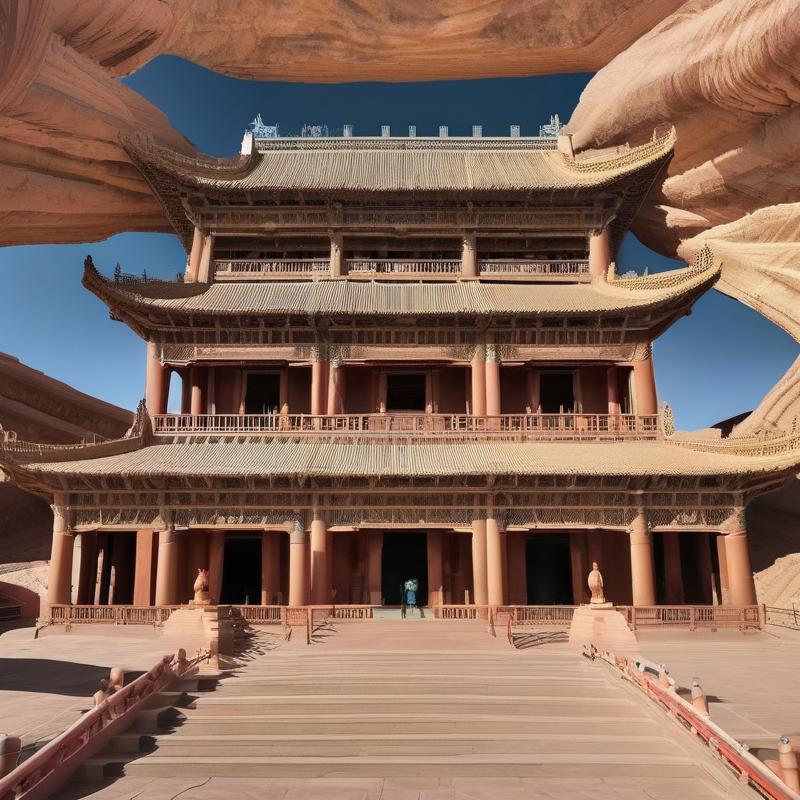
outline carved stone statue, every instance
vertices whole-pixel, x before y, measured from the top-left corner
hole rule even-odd
[[[208,569],[198,569],[198,574],[193,586],[194,592],[194,596],[192,604],[197,605],[209,605],[211,601],[210,595],[208,590],[209,584],[209,574]]]
[[[595,606],[605,606],[609,605],[604,595],[603,588],[604,588],[602,575],[599,570],[597,562],[593,562],[591,571],[588,577],[588,584],[591,594],[590,605]]]

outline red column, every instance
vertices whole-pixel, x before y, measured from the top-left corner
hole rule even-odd
[[[326,362],[322,360],[321,355],[315,352],[312,362],[311,385],[311,415],[320,416],[326,414],[326,398],[327,366]]]
[[[646,510],[641,506],[629,529],[632,590],[632,600],[634,606],[652,606],[656,604],[654,570],[651,535],[649,530]]]
[[[158,348],[155,342],[147,342],[147,354],[145,400],[148,411],[152,415],[166,413],[167,400],[169,384],[169,369],[161,363],[158,354]]]
[[[727,526],[724,546],[726,562],[730,604],[734,606],[748,606],[755,605],[757,601],[747,537],[744,508],[738,508],[731,517]]]
[[[184,282],[196,282],[198,274],[203,245],[203,232],[195,226],[193,234],[193,240],[186,272],[184,278]]]
[[[462,240],[462,248],[461,271],[462,277],[473,278],[478,277],[479,273],[477,257],[477,252],[476,237],[474,233],[464,233]]]
[[[488,605],[487,566],[486,519],[477,512],[472,522],[472,563],[473,585],[473,596],[475,605]]]
[[[499,357],[494,346],[487,346],[485,367],[486,371],[486,416],[499,416],[501,412],[500,369]]]
[[[428,587],[428,605],[433,606],[444,604],[443,552],[442,531],[427,531]]]
[[[503,558],[501,532],[491,504],[487,510],[486,531],[487,565],[487,582],[488,604],[492,606],[498,606],[503,605]]]
[[[200,367],[191,367],[191,402],[190,413],[193,415],[200,415],[205,413],[205,407],[204,403],[205,399],[204,392],[205,370]]]
[[[329,561],[331,554],[328,548],[329,540],[326,523],[316,511],[315,516],[311,524],[310,545],[311,604],[316,605],[324,605],[331,602],[331,588],[329,584],[331,573]]]
[[[473,416],[486,416],[486,379],[485,356],[485,347],[482,345],[477,345],[471,363],[471,412]]]
[[[179,568],[178,549],[178,542],[175,530],[170,526],[159,532],[158,543],[158,555],[156,581],[155,604],[159,606],[164,605],[176,605],[179,601],[178,572]]]
[[[589,274],[596,279],[605,279],[611,259],[610,240],[608,228],[604,228],[599,231],[594,232],[590,235],[589,244]]]
[[[540,393],[541,376],[539,370],[531,368],[528,372],[527,378],[528,402],[532,413],[537,414],[541,404]]]
[[[607,367],[606,374],[607,392],[608,414],[613,415],[621,414],[618,380],[618,374],[616,366]]]
[[[572,588],[573,592],[573,603],[577,605],[582,604],[588,600],[587,576],[589,572],[587,554],[587,533],[581,530],[569,532]]]
[[[59,502],[55,502],[52,507],[54,516],[51,555],[48,577],[48,604],[70,604],[71,597],[72,561],[73,557],[74,535],[69,529],[68,518],[68,510]]]
[[[152,590],[155,571],[154,557],[156,540],[155,533],[152,529],[143,529],[136,532],[136,556],[134,578],[134,589],[133,604],[139,606],[148,606],[153,604],[153,594]]]
[[[345,386],[345,368],[341,363],[332,361],[329,366],[328,394],[327,399],[327,415],[339,415],[345,413],[344,408]]]
[[[190,373],[191,371],[188,367],[180,371],[181,379],[181,414],[189,414],[191,409],[191,382]]]
[[[330,232],[330,273],[332,277],[340,277],[345,273],[343,254],[343,237],[341,232],[335,231]]]
[[[649,351],[647,357],[639,361],[632,362],[636,400],[636,414],[641,415],[655,415],[658,409],[656,388],[653,368],[652,355]]]
[[[288,605],[294,607],[308,605],[309,549],[309,539],[308,532],[304,530],[300,524],[296,523],[290,534],[289,561],[289,592]]]

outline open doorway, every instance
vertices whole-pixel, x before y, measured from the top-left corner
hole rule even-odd
[[[574,411],[574,397],[573,376],[572,372],[542,372],[540,378],[540,402],[543,414],[551,414]]]
[[[388,412],[415,412],[424,413],[426,409],[426,375],[422,373],[387,373],[387,387],[386,408]]]
[[[382,559],[382,592],[384,605],[401,605],[402,597],[402,588],[405,581],[413,578],[418,581],[417,599],[420,605],[426,605],[428,596],[427,553],[427,534],[423,531],[412,531],[406,532],[386,531],[383,538]]]
[[[262,537],[257,534],[248,534],[228,533],[225,538],[222,585],[220,603],[225,604],[242,604],[259,605],[261,596],[261,553]]]
[[[573,601],[569,534],[565,533],[542,534],[536,533],[526,538],[526,566],[528,603],[532,605],[571,605]]]
[[[245,414],[265,414],[274,413],[280,410],[280,375],[276,373],[248,373],[247,378],[245,400]]]

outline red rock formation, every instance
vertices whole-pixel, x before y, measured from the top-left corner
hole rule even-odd
[[[295,0],[291,2],[170,0],[8,0],[0,10],[0,245],[40,242],[84,242],[122,231],[169,230],[163,213],[118,143],[120,134],[145,131],[180,151],[192,149],[158,109],[116,79],[161,53],[172,53],[227,74],[250,78],[319,81],[402,80],[530,74],[597,69],[680,5],[681,0],[622,0],[612,5],[594,0],[444,0],[440,3],[395,1],[377,6],[345,0]]]
[[[669,119],[678,131],[676,153],[663,186],[651,195],[634,230],[646,244],[664,253],[691,259],[700,246],[708,243],[723,256],[723,278],[717,287],[754,308],[800,339],[800,203],[793,202],[800,196],[800,85],[796,76],[800,55],[800,17],[795,0],[729,0],[714,2],[689,1],[608,64],[589,84],[569,124],[577,148],[605,146],[646,137],[654,126]]]

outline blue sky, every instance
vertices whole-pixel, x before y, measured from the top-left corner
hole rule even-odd
[[[173,57],[160,57],[125,81],[161,108],[174,126],[203,151],[221,157],[237,153],[246,124],[259,112],[266,122],[278,122],[283,134],[298,132],[304,124],[327,124],[332,130],[353,123],[356,135],[378,134],[381,124],[390,124],[398,134],[414,123],[419,135],[434,134],[440,124],[448,124],[452,135],[469,134],[472,123],[482,124],[486,135],[507,134],[510,124],[521,124],[523,135],[535,134],[554,112],[566,121],[591,75],[580,74],[527,78],[419,83],[319,85],[245,81],[221,76]],[[3,274],[3,310],[0,320],[0,350],[83,391],[132,409],[144,393],[144,344],[122,324],[110,321],[106,308],[80,285],[83,259],[89,252],[100,269],[109,274],[118,261],[127,272],[172,277],[185,266],[185,253],[174,236],[163,234],[121,234],[103,242],[77,245],[41,245],[0,249],[0,268]],[[751,310],[713,290],[700,299],[691,315],[682,319],[654,344],[658,396],[672,405],[680,428],[699,428],[753,408],[796,357],[800,348],[789,336]],[[650,251],[629,235],[620,252],[620,269],[661,271],[678,265]]]

